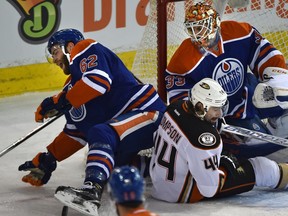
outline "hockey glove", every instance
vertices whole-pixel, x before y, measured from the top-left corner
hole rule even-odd
[[[21,171],[30,171],[30,173],[22,178],[22,182],[29,183],[34,186],[41,186],[49,181],[50,178],[52,173],[56,168],[57,167],[57,163],[55,158],[52,154],[48,152],[49,153],[39,153],[31,160],[33,161],[27,161],[23,164],[19,166],[18,170]]]
[[[71,108],[71,104],[69,102],[66,98],[66,92],[63,91],[58,94],[48,98],[44,99],[37,109],[35,113],[35,121],[38,122],[43,122],[43,119],[46,118],[52,117],[56,115],[60,112],[64,113],[64,112],[69,110]]]
[[[220,159],[220,169],[222,170],[228,175],[232,177],[234,177],[234,174],[239,171],[238,170],[238,169],[240,166],[238,159],[231,153],[227,152],[223,152]]]

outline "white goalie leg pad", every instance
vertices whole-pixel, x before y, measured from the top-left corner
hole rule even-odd
[[[233,8],[246,7],[250,4],[250,0],[229,0],[228,2],[229,6]]]
[[[249,160],[251,163],[253,167],[255,174],[255,185],[261,187],[266,187],[273,188],[277,187],[278,184],[280,179],[280,172],[278,164],[276,162],[264,157],[256,157],[254,158],[250,158]]]
[[[268,118],[268,120],[266,126],[271,133],[275,136],[281,137],[283,138],[287,138],[288,136],[288,129],[287,131],[288,125],[288,110],[284,110],[286,111],[279,117]]]

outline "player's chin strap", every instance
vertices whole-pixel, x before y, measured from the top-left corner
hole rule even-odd
[[[61,46],[62,51],[63,53],[67,58],[68,62],[70,62],[70,53],[69,53],[65,51],[65,47],[63,46]]]

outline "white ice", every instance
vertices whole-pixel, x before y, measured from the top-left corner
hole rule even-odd
[[[27,140],[4,155],[0,159],[0,171],[1,175],[0,180],[0,216],[49,216],[53,215],[60,216],[62,209],[62,204],[55,199],[53,195],[58,185],[81,186],[84,177],[85,157],[86,149],[81,150],[66,160],[58,164],[57,170],[53,174],[51,179],[47,185],[40,187],[33,187],[22,182],[21,179],[25,172],[18,172],[18,166],[22,163],[33,158],[38,152],[47,150],[45,148],[62,129],[65,121],[63,116]],[[186,216],[190,215],[207,216],[247,216],[251,215],[256,216],[275,216],[288,215],[288,191],[272,191],[268,189],[262,189],[256,188],[252,191],[228,198],[201,202],[194,204],[174,204],[158,201],[152,198],[149,194],[149,186],[146,192],[146,207],[162,216]],[[34,122],[34,112],[39,104],[45,97],[53,94],[55,92],[46,92],[44,93],[32,93],[0,99],[0,131],[1,135],[0,150],[5,149],[40,125]],[[105,192],[102,199],[102,205],[100,209],[100,216],[116,216],[113,204],[110,200],[108,195]],[[73,210],[69,210],[69,216],[81,215]]]

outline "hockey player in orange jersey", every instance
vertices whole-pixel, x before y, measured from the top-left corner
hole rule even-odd
[[[66,198],[65,203],[72,201],[77,198],[79,208],[86,212],[84,205],[79,204],[79,200],[90,203],[96,210],[100,205],[101,194],[108,180],[113,167],[130,164],[139,151],[153,146],[153,133],[157,128],[166,107],[152,85],[140,83],[126,67],[118,56],[112,51],[100,43],[92,39],[85,39],[81,32],[75,29],[63,29],[54,33],[48,41],[47,52],[58,66],[69,76],[63,90],[51,97],[44,99],[35,112],[35,120],[40,123],[45,118],[58,113],[65,113],[66,122],[63,129],[51,144],[46,147],[48,151],[37,154],[34,159],[19,166],[19,171],[30,171],[21,179],[25,182],[35,186],[40,186],[48,182],[58,162],[62,161],[80,149],[88,143],[89,149],[87,156],[86,173],[83,185],[78,189],[67,186],[59,186],[55,193],[61,198]],[[71,203],[73,208],[78,205]]]
[[[220,16],[211,6],[204,3],[197,3],[189,8],[186,12],[184,26],[189,38],[185,39],[173,55],[169,63],[165,72],[165,78],[167,95],[170,103],[180,99],[187,99],[189,90],[195,85],[195,83],[206,77],[216,80],[223,88],[227,92],[230,105],[227,115],[225,118],[229,124],[283,137],[288,137],[288,131],[284,128],[288,128],[288,71],[286,68],[284,56],[250,24],[233,21],[220,21]],[[225,138],[225,147],[232,148],[233,151],[237,151],[239,156],[248,157],[263,155],[267,155],[283,148],[283,147],[269,143],[265,143],[253,140],[240,139],[243,137],[230,140],[230,136]],[[267,126],[260,120],[269,118]],[[230,142],[236,142],[240,145],[230,145]]]
[[[222,197],[246,192],[252,190],[255,186],[262,187],[284,189],[288,188],[288,163],[277,163],[265,157],[258,157],[247,159],[238,160],[231,153],[227,154],[222,153],[223,146],[221,137],[216,127],[219,118],[221,118],[227,109],[227,95],[219,83],[210,78],[204,78],[193,86],[191,93],[191,97],[187,100],[177,100],[169,105],[163,117],[160,125],[154,137],[155,144],[150,165],[150,175],[153,183],[152,196],[158,199],[170,202],[187,203],[194,203],[204,199]]]
[[[121,166],[123,167],[118,167],[114,169],[109,180],[109,184],[108,191],[110,192],[111,198],[115,203],[116,211],[118,216],[157,216],[157,214],[151,212],[145,209],[145,199],[144,195],[145,189],[145,183],[143,178],[136,167],[128,166]]]

